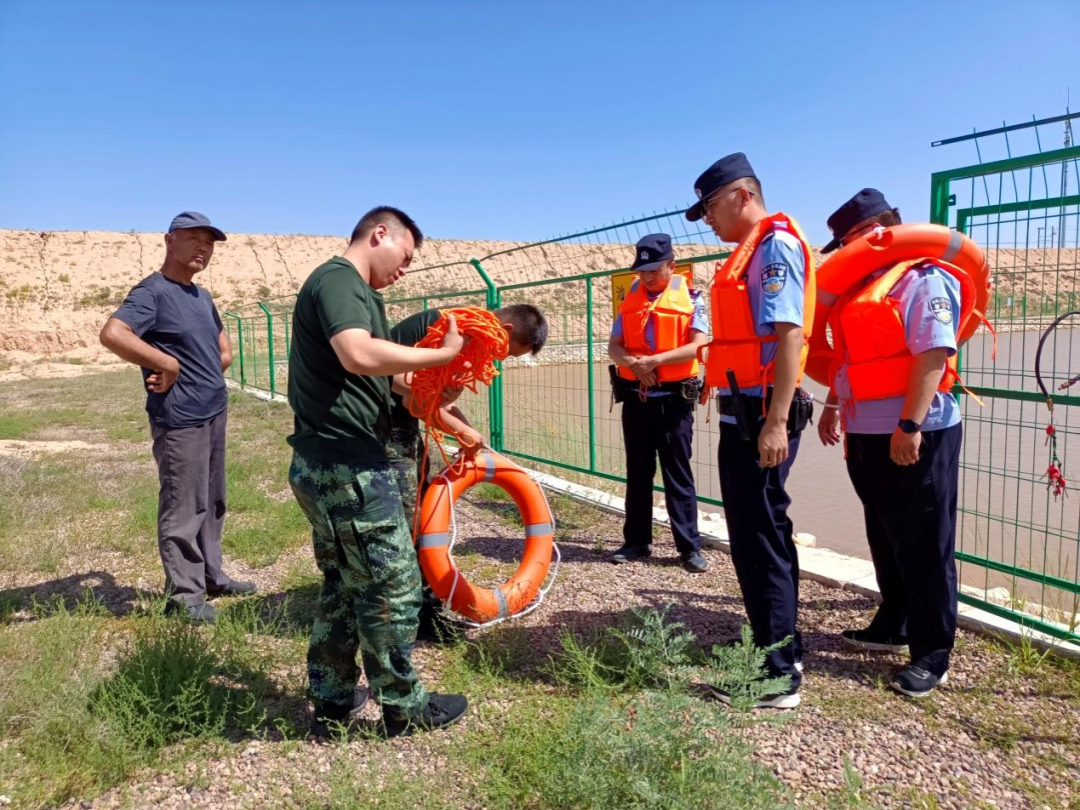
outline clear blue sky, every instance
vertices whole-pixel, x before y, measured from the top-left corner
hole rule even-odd
[[[695,177],[713,160],[731,151],[746,151],[763,182],[768,203],[799,218],[814,242],[824,242],[826,215],[864,184],[879,187],[911,219],[927,217],[930,171],[976,162],[972,144],[930,149],[935,139],[1064,112],[1066,86],[1072,84],[1073,109],[1080,108],[1080,3],[1060,2],[731,3],[525,2],[74,2],[0,0],[0,228],[161,231],[180,209],[202,210],[228,231],[346,234],[364,209],[381,202],[401,206],[433,237],[535,239],[687,203]],[[1034,139],[1017,135],[1014,150],[1033,151]]]

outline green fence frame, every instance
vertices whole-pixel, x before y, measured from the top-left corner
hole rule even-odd
[[[600,452],[598,388],[606,389],[608,381],[595,379],[596,356],[607,342],[597,318],[611,298],[597,282],[626,271],[625,260],[643,227],[673,233],[679,258],[700,268],[729,256],[717,243],[710,248],[710,234],[688,231],[681,208],[456,262],[412,270],[409,277],[425,272],[453,275],[438,291],[409,295],[407,276],[404,296],[386,300],[399,313],[441,305],[481,304],[490,309],[556,285],[583,287],[584,313],[577,307],[561,313],[561,328],[568,348],[585,348],[587,369],[585,380],[587,402],[580,416],[588,425],[582,431],[586,448],[579,461],[548,447],[529,449],[507,422],[507,384],[513,382],[515,367],[497,378],[486,393],[486,409],[474,400],[472,408],[486,411],[486,433],[494,450],[532,463],[586,477],[600,486],[625,483],[625,476],[605,466]],[[1065,206],[1080,206],[1080,195],[1036,195],[1030,185],[1035,169],[1080,160],[1080,146],[938,172],[931,175],[931,220],[970,233],[975,229],[1021,223]],[[1052,523],[1048,505],[1045,517],[1008,515],[991,503],[980,504],[979,480],[1004,478],[1038,494],[1040,468],[1037,447],[1031,458],[1012,470],[996,470],[993,459],[963,458],[960,515],[962,526],[986,524],[1014,537],[1024,534],[1069,547],[1073,561],[1080,553],[1080,518]],[[225,312],[237,359],[227,373],[239,385],[281,395],[287,381],[287,358],[290,345],[291,311],[260,301],[257,313]],[[971,410],[971,400],[961,388],[955,389],[965,408],[969,435],[976,430],[1006,430],[1026,437],[1040,428],[1036,409],[1043,400],[1024,368],[996,371],[971,365],[966,349],[962,361],[968,391],[991,403],[1012,403],[1030,409],[1016,418]],[[1010,560],[1007,547],[996,553],[958,543],[956,558],[961,566],[974,566],[985,573],[985,582],[1005,580],[1019,590],[1027,586],[1080,599],[1080,564],[1069,572],[1018,560],[1016,539]],[[1077,291],[1029,293],[1026,286],[1010,301],[995,299],[990,318],[1022,328],[1039,323],[1080,302]],[[1044,610],[1036,616],[1017,603],[1004,605],[961,592],[960,600],[1059,638],[1080,641],[1075,624],[1064,627]],[[515,266],[536,271],[541,252],[550,277],[538,279],[539,272],[526,273],[527,281],[498,283]],[[575,265],[574,251],[592,250],[598,267],[585,272],[562,272]],[[1080,394],[1055,396],[1059,416],[1080,403]],[[1069,424],[1065,415],[1060,433],[1064,442],[1080,434],[1080,424]],[[572,339],[570,321],[584,317],[584,336]],[[957,200],[961,182],[971,181],[972,189],[963,205]],[[724,504],[699,488],[699,501],[718,508]],[[1016,181],[1016,172],[1029,171],[1029,188],[1022,192]],[[976,199],[975,179],[984,182],[985,202]],[[1000,181],[996,200],[988,181],[996,176]],[[1010,174],[1015,199],[1005,199]],[[688,256],[680,255],[679,241],[692,248]]]
[[[984,569],[988,583],[992,575],[999,575],[1012,584],[1011,594],[1023,593],[1024,585],[1036,587],[1045,600],[1048,589],[1074,601],[1056,612],[1070,617],[1068,622],[1047,617],[1045,601],[1040,604],[1039,616],[1024,608],[1023,599],[1011,598],[1019,606],[1002,605],[961,591],[960,601],[1058,638],[1080,642],[1075,615],[1080,596],[1076,559],[1080,551],[1080,527],[1071,513],[1062,512],[1061,528],[1053,528],[1050,517],[1056,506],[1048,501],[1043,521],[1020,519],[1019,496],[1014,515],[1007,515],[1007,505],[994,503],[989,492],[979,493],[980,482],[997,477],[1016,481],[1016,491],[1033,492],[1032,503],[1043,485],[1036,462],[1027,470],[1008,470],[1008,448],[1000,468],[992,465],[994,434],[990,434],[990,460],[961,460],[960,529],[956,557],[959,563]],[[1074,165],[1080,158],[1080,147],[1072,147],[936,172],[931,177],[931,221],[954,228],[983,242],[973,230],[1024,226],[1025,239],[1030,239],[1030,223],[1037,215],[1057,209],[1063,222],[1066,217],[1080,219],[1080,213],[1067,213],[1068,206],[1080,206],[1080,195],[1050,194],[1046,167]],[[1021,368],[1006,367],[1001,374],[1009,385],[958,385],[953,393],[964,399],[965,421],[971,426],[1014,429],[1014,435],[1039,434],[1044,422],[1024,418],[1023,403],[1046,404],[1022,361]],[[1000,326],[1016,324],[1035,331],[1080,302],[1076,290],[1037,295],[1033,300],[1026,292],[1029,277],[1035,273],[1029,261],[1030,243],[1024,243],[1025,263],[1020,270],[1024,291],[1000,313],[1000,298],[996,296],[987,315]],[[965,525],[996,527],[1014,537],[1013,561],[963,548]],[[1015,561],[1021,534],[1043,539],[1043,570]],[[986,402],[1019,403],[1020,418],[998,417],[983,418],[964,393],[971,393]],[[1047,572],[1046,550],[1054,542],[1060,547],[1069,544],[1074,565],[1069,577]],[[1080,396],[1054,393],[1055,421],[1069,425],[1069,414],[1062,411],[1080,404]],[[1057,247],[1049,248],[1060,276],[1063,260],[1067,271],[1076,271],[1076,246],[1072,247],[1072,260]],[[959,182],[972,181],[966,206],[958,203]],[[1045,195],[1038,197],[1035,172],[1041,168]],[[976,368],[974,372],[995,379],[999,375],[987,368]],[[967,375],[970,365],[961,357],[961,373]],[[973,204],[980,193],[987,198],[984,205]],[[1058,432],[1067,441],[1075,428]],[[1070,333],[1067,356],[1073,356]],[[1011,249],[1015,254],[1020,248],[1013,242]],[[1022,359],[1026,360],[1025,346],[1021,345]],[[994,249],[996,244],[983,244],[983,248]],[[998,178],[997,188],[988,180]],[[1036,443],[1033,458],[1040,453]]]

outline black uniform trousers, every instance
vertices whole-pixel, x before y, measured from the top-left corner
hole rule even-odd
[[[957,621],[957,574],[954,554],[955,548],[959,459],[962,437],[961,424],[946,429],[923,433],[919,459],[915,465],[901,466],[890,461],[890,434],[847,434],[847,465],[854,488],[864,507],[867,538],[882,598],[882,602],[870,626],[875,633],[908,638],[912,663],[939,676],[948,669],[950,653],[954,645]]]
[[[759,467],[758,436],[764,422],[759,420],[751,431],[750,441],[743,439],[736,425],[722,421],[718,454],[720,482],[733,562],[756,646],[767,647],[790,637],[792,642],[768,654],[765,665],[772,677],[790,676],[793,690],[801,684],[801,676],[794,663],[802,658],[802,638],[796,627],[799,590],[799,564],[792,521],[786,516],[791,500],[785,489],[786,480],[797,455],[801,433],[789,434],[789,452],[787,460],[776,468]]]
[[[682,554],[700,551],[700,538],[698,530],[696,490],[691,464],[692,442],[695,402],[686,400],[680,393],[673,393],[642,399],[635,394],[628,396],[622,403],[622,422],[627,471],[624,540],[628,546],[642,547],[652,543],[653,483],[658,456],[664,487],[665,501],[677,550]]]

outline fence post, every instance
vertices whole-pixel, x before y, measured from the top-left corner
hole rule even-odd
[[[596,459],[594,385],[593,328],[593,296],[592,277],[586,277],[586,288],[587,375],[588,397],[588,426],[589,448],[589,471],[596,471]]]
[[[949,192],[950,182],[945,173],[932,173],[931,178],[931,190],[930,221],[935,224],[949,226]]]
[[[490,431],[489,442],[492,449],[498,452],[503,451],[503,390],[501,374],[502,367],[501,361],[496,361],[495,365],[501,373],[493,380],[489,390],[489,415]],[[478,272],[486,286],[486,305],[489,310],[497,309],[501,304],[499,291],[479,260],[474,258],[469,262]]]
[[[275,383],[274,336],[273,335],[273,317],[271,313],[264,303],[260,301],[258,305],[266,315],[267,321],[268,349],[269,383],[269,388],[272,399],[276,392]]]
[[[242,388],[245,387],[246,381],[244,356],[243,327],[241,318],[235,314],[228,311],[223,314],[228,318],[232,318],[236,320],[237,330],[237,349],[239,356],[239,363],[240,383]]]

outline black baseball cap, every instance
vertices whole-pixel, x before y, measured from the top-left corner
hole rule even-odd
[[[822,250],[823,253],[828,253],[840,247],[840,240],[856,225],[884,212],[893,210],[881,192],[872,188],[864,188],[841,206],[827,219],[827,224],[834,237]]]
[[[694,191],[698,198],[697,202],[686,211],[686,219],[692,222],[701,220],[704,210],[704,205],[711,196],[724,186],[736,180],[749,177],[756,178],[754,171],[744,153],[738,152],[726,156],[718,160],[702,173],[694,184]]]
[[[648,234],[637,242],[636,247],[635,261],[631,268],[635,271],[647,272],[658,269],[673,259],[674,255],[671,243],[671,238],[667,233]]]
[[[189,211],[185,211],[177,215],[172,221],[169,228],[169,233],[182,229],[204,228],[210,231],[213,235],[215,241],[226,241],[227,238],[225,233],[211,224],[209,219],[203,214]]]

